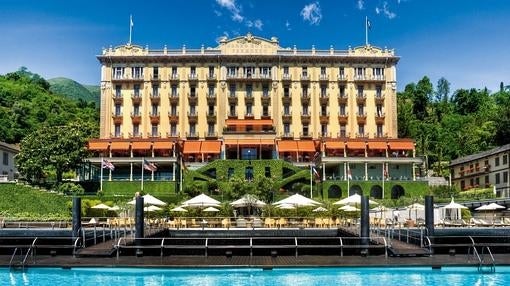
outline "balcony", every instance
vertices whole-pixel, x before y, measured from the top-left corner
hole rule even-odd
[[[308,125],[310,123],[311,117],[310,112],[303,113],[302,111],[301,116],[301,121],[303,125]]]
[[[187,116],[188,114],[188,119],[189,123],[196,123],[198,120],[198,114],[195,110],[195,112],[188,111]]]
[[[374,138],[388,138],[388,134],[386,133],[382,133],[382,132],[380,133],[374,133]]]
[[[238,117],[237,113],[236,111],[232,111],[228,113],[227,116],[228,119],[237,119]]]
[[[161,80],[161,76],[158,74],[152,74],[150,78],[152,82],[159,82]]]
[[[325,94],[321,94],[319,98],[320,105],[328,105],[329,103],[329,94],[327,93],[323,93]]]
[[[301,81],[310,81],[310,76],[307,74],[302,74],[300,78]]]
[[[137,133],[128,133],[129,138],[133,138],[131,139],[138,138],[142,138],[142,134],[139,132]]]
[[[261,115],[261,119],[271,119],[271,113],[269,112],[265,112],[264,114],[264,111]]]
[[[325,74],[320,74],[319,77],[319,81],[322,82],[328,82],[329,80],[329,75]]]
[[[229,104],[233,104],[237,105],[238,101],[238,99],[235,93],[229,93],[228,98],[228,100]]]
[[[214,131],[212,132],[211,132],[207,131],[209,132],[204,132],[204,135],[205,139],[217,139],[218,137],[218,133]]]
[[[337,78],[338,81],[341,82],[347,82],[348,78],[345,74],[339,74]]]
[[[179,75],[176,73],[172,73],[171,75],[170,73],[169,80],[169,81],[175,83],[179,81],[180,79],[179,80]]]
[[[151,124],[159,124],[160,120],[160,113],[158,112],[151,112],[149,115],[150,120]]]
[[[147,135],[148,138],[161,138],[161,133],[159,132],[148,132]]]
[[[216,94],[214,93],[207,93],[206,97],[207,99],[207,104],[210,105],[215,105],[216,103]]]
[[[141,94],[137,93],[139,94],[133,93],[131,96],[133,106],[134,105],[138,105],[142,102],[142,98]]]
[[[216,74],[212,73],[209,73],[207,76],[207,81],[216,81],[217,79],[217,78]]]
[[[245,104],[249,103],[253,104],[254,100],[254,98],[252,94],[246,94],[245,97]]]
[[[285,104],[291,104],[292,100],[291,94],[289,92],[288,94],[284,94],[282,97],[282,103]]]
[[[383,93],[377,94],[376,92],[375,99],[375,103],[378,104],[384,104],[385,99],[385,95]]]
[[[356,138],[368,138],[368,133],[356,133]]]
[[[368,75],[362,74],[360,75],[355,75],[354,77],[354,81],[361,82],[385,82],[385,76],[383,75]]]
[[[114,104],[123,104],[123,99],[122,95],[114,95],[113,100],[114,100]]]
[[[340,113],[338,116],[338,120],[340,125],[344,125],[348,123],[348,113]]]
[[[271,103],[271,96],[270,98],[269,94],[263,94],[261,98],[261,101],[262,105],[270,105]]]
[[[199,137],[198,132],[194,131],[189,131],[191,132],[186,132],[185,135],[187,139],[198,139]]]
[[[206,116],[207,122],[208,123],[216,123],[217,118],[217,114],[215,110],[214,112],[207,112]]]
[[[144,78],[143,74],[138,74],[138,75],[131,76],[133,75],[123,75],[113,76],[112,78],[112,82],[143,82]]]
[[[320,132],[319,135],[321,138],[331,138],[331,132],[323,131],[325,132]]]
[[[348,138],[350,137],[350,133],[345,132],[345,130],[343,131],[341,131],[337,133],[337,138]]]
[[[364,105],[366,102],[366,94],[362,93],[358,93],[356,97],[356,100],[357,104]]]
[[[347,104],[348,102],[348,96],[344,93],[340,93],[338,96],[338,103],[341,104]]]
[[[320,124],[329,124],[329,112],[322,112],[319,114],[319,118]]]
[[[362,113],[359,112],[356,114],[357,118],[358,124],[362,124],[366,123],[366,119],[367,117],[366,112],[362,112]]]
[[[371,80],[376,81],[385,82],[386,80],[384,75],[372,75]]]
[[[310,101],[310,96],[307,91],[306,93],[302,93],[301,97],[301,101],[302,105],[309,105]]]
[[[244,116],[245,119],[254,119],[254,114],[252,113],[246,113]]]
[[[132,123],[135,124],[140,124],[141,122],[141,113],[139,112],[132,112],[131,115]]]
[[[385,120],[385,113],[383,112],[376,112],[375,114],[375,118],[376,124],[384,124]]]
[[[292,123],[292,113],[290,112],[286,113],[282,112],[282,119],[283,123]]]
[[[356,74],[358,75],[354,75],[354,79],[355,83],[357,80],[358,82],[361,81],[366,81],[368,80],[368,76],[367,76],[364,74]]]
[[[197,105],[198,100],[198,96],[194,93],[195,94],[189,94],[188,92],[188,104],[191,105]]]
[[[198,80],[198,75],[195,73],[192,73],[188,74],[188,81],[193,82],[199,81]]]
[[[123,114],[120,112],[116,112],[118,113],[112,113],[112,117],[114,124],[122,124],[123,118]]]
[[[173,122],[173,124],[177,124],[179,120],[179,117],[178,112],[169,112],[168,114],[169,118],[169,122],[172,124]]]
[[[150,96],[151,104],[155,105],[159,105],[160,101],[160,97],[159,93],[152,94],[151,92]]]
[[[308,132],[300,132],[299,137],[302,139],[312,139],[312,133]]]
[[[112,133],[110,134],[110,138],[113,138],[118,139],[123,138],[123,133],[121,132],[115,132],[117,133]]]
[[[170,93],[169,96],[169,100],[171,105],[178,105],[179,103],[179,94],[177,93]]]
[[[293,139],[294,137],[294,132],[288,131],[290,132],[284,132],[281,134],[281,138],[284,139]]]
[[[290,74],[286,73],[282,74],[282,82],[288,82],[292,81],[292,76]]]
[[[180,137],[180,133],[177,131],[169,131],[171,132],[167,132],[166,136],[168,137],[166,138],[178,138]]]

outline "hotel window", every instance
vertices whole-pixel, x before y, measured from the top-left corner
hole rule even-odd
[[[214,135],[215,131],[215,124],[208,124],[208,135]]]
[[[365,73],[365,68],[361,67],[356,67],[355,70],[355,74],[357,79],[364,79]]]
[[[341,126],[340,124],[340,137],[344,138],[347,137],[346,134],[346,125],[342,124]]]
[[[378,117],[384,116],[383,115],[383,109],[382,105],[378,104],[377,106],[376,104],[376,112]]]
[[[172,85],[171,88],[171,96],[173,97],[177,97],[178,95],[178,86],[176,85]]]
[[[346,114],[346,106],[343,104],[339,106],[339,111],[340,115],[345,116]]]
[[[262,116],[269,116],[268,107],[267,105],[263,105],[262,108]]]
[[[209,96],[214,96],[215,94],[215,86],[213,85],[208,85],[208,92]]]
[[[321,124],[321,136],[323,137],[327,137],[328,135],[328,131],[327,124]]]
[[[159,68],[158,66],[154,66],[153,69],[153,77],[154,79],[158,79],[159,77]]]
[[[478,176],[475,180],[476,187],[477,186],[481,185],[480,184],[480,179]]]
[[[474,182],[475,183],[473,178],[470,178],[470,186],[474,186]]]
[[[190,74],[192,78],[195,78],[196,76],[196,68],[195,66],[191,66],[190,69]]]
[[[363,97],[364,95],[364,86],[362,85],[358,85],[357,88],[357,96],[359,97]]]
[[[138,105],[134,105],[133,108],[133,115],[138,116],[140,115],[140,106]]]
[[[196,106],[194,105],[190,105],[190,112],[189,110],[190,114],[191,115],[196,115]]]
[[[339,74],[340,78],[345,78],[345,72],[344,67],[339,67]]]
[[[503,155],[502,164],[505,165],[508,163],[508,155]]]
[[[308,113],[309,110],[307,104],[306,106],[302,106],[302,114],[304,115],[308,115],[309,111]]]
[[[288,85],[287,85],[285,86],[284,87],[284,97],[289,97],[290,95],[290,89]]]
[[[327,86],[325,85],[321,85],[320,90],[320,96],[322,97],[326,97],[327,95]]]
[[[341,97],[345,97],[345,86],[341,85],[340,87],[339,85],[339,94]]]
[[[114,79],[122,79],[124,76],[124,68],[122,67],[113,67],[113,75]]]
[[[178,76],[178,68],[175,66],[173,66],[171,70],[171,77],[173,78],[177,78]]]
[[[139,135],[139,124],[134,124],[133,127],[133,136],[138,137]]]
[[[140,84],[134,84],[133,87],[133,92],[135,97],[139,97],[140,95]]]
[[[155,84],[153,84],[152,89],[152,96],[154,97],[158,97],[159,95],[159,85]]]
[[[252,104],[246,104],[246,115],[251,115],[249,116],[253,115],[252,112]]]
[[[495,184],[500,184],[500,173],[496,173],[495,176]]]
[[[115,116],[121,116],[122,114],[122,109],[120,104],[116,104],[115,107]]]
[[[132,67],[132,77],[135,79],[142,79],[143,77],[143,67]]]
[[[283,69],[283,74],[287,76],[289,75],[289,67],[288,66],[284,66]]]
[[[268,97],[269,95],[269,89],[268,85],[265,85],[265,83],[262,87],[262,96],[264,97]]]
[[[237,67],[231,66],[229,67],[227,67],[227,76],[232,76],[230,77],[236,76],[237,72]]]
[[[9,156],[7,152],[3,152],[3,165],[7,166],[8,164],[9,166]]]
[[[209,105],[208,108],[208,115],[214,115],[214,107],[216,106],[212,105]]]
[[[382,86],[380,85],[376,85],[376,96],[377,98],[381,98],[382,96]]]
[[[177,106],[175,105],[171,105],[170,110],[170,112],[172,116],[176,116],[177,114]]]
[[[247,78],[251,78],[254,74],[255,69],[252,67],[244,67],[244,69],[243,67],[244,73],[246,77]]]
[[[465,182],[466,181],[462,180],[460,186],[461,184],[461,189],[464,190],[465,188]]]
[[[260,74],[266,78],[270,77],[271,75],[271,68],[269,67],[260,67],[259,72],[260,70]]]
[[[173,136],[177,136],[177,125],[175,124],[171,124],[170,127],[170,135]]]
[[[302,76],[303,78],[307,78],[308,76],[307,68],[308,67],[304,66],[302,68]]]
[[[320,74],[324,76],[325,74],[326,76],[326,67],[320,67]]]
[[[358,105],[358,116],[363,116],[365,115],[364,106],[365,105]]]
[[[327,112],[327,107],[326,105],[322,105],[321,107],[321,111],[320,115],[322,116],[326,116],[328,115]]]
[[[489,177],[487,174],[485,177],[485,184],[488,185],[489,183]]]
[[[229,87],[229,96],[233,96],[232,97],[236,95],[236,84],[234,83],[235,84],[230,84]]]
[[[234,105],[230,105],[230,116],[236,116],[236,106]]]
[[[495,166],[499,166],[500,164],[500,159],[501,158],[497,157],[495,159]]]
[[[153,124],[151,127],[151,136],[153,137],[155,137],[159,136],[158,131],[158,126],[157,124]]]
[[[503,183],[507,183],[508,181],[508,172],[506,171],[504,172],[503,173]]]
[[[285,128],[283,128],[284,130],[284,134],[289,134],[290,132],[290,125],[289,123],[285,123],[283,127]]]
[[[214,76],[214,66],[209,66],[209,70],[208,74],[209,78],[214,78],[215,74]]]
[[[195,97],[196,95],[196,87],[194,86],[190,86],[190,96]]]
[[[284,105],[284,115],[290,115],[290,109],[289,105]]]
[[[303,131],[303,136],[308,136],[309,128],[309,126],[307,125],[303,125],[303,129],[302,133]]]
[[[151,114],[152,116],[156,116],[160,115],[158,113],[158,105],[154,104],[151,107]]]
[[[251,84],[247,84],[246,87],[246,93],[247,97],[252,97],[253,93],[252,95],[253,91],[253,88]]]
[[[377,68],[373,68],[373,75],[375,79],[383,79],[384,77],[384,68],[380,68],[381,67]]]
[[[308,85],[303,85],[302,88],[302,94],[304,97],[308,96]]]
[[[119,98],[120,97],[122,96],[121,92],[122,88],[122,86],[120,85],[115,85],[115,97]]]
[[[364,136],[365,130],[364,131],[364,126],[363,124],[359,124],[358,127],[358,135],[360,136]]]
[[[376,130],[377,128],[377,137],[383,137],[383,126],[381,125],[377,125]]]
[[[114,127],[114,136],[116,137],[120,137],[121,135],[121,128],[120,124],[116,124]]]
[[[190,136],[195,136],[196,132],[196,124],[190,124],[189,127],[190,132]]]

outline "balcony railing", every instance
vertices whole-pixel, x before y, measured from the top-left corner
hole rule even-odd
[[[197,81],[198,79],[198,75],[195,73],[190,73],[188,76],[188,80],[191,81]]]
[[[309,75],[307,74],[302,74],[300,79],[302,80],[300,81],[309,81],[310,79]]]
[[[123,138],[123,132],[114,132],[116,133],[111,133],[110,136],[112,138]]]
[[[281,138],[294,138],[294,132],[290,131],[288,132],[284,132],[281,134]]]
[[[345,74],[339,74],[337,79],[339,80],[337,81],[347,81],[348,78],[347,77]]]
[[[216,80],[217,78],[216,74],[212,73],[209,73],[207,76],[207,80],[212,81]]]
[[[191,132],[186,132],[186,134],[185,134],[187,138],[197,138],[199,137],[198,132],[194,131],[189,131]]]
[[[173,137],[178,137],[176,138],[180,137],[180,133],[177,131],[170,131],[172,132],[167,132],[166,136],[170,138]]]
[[[283,75],[282,73],[282,81],[290,81],[292,80],[292,76],[289,74],[284,73]]]
[[[134,104],[140,104],[142,100],[142,98],[141,94],[132,93],[131,97],[133,105]]]
[[[179,81],[179,75],[176,73],[172,73],[171,75],[170,73],[169,80],[172,81]]]
[[[325,74],[320,74],[319,77],[319,81],[328,81],[329,79],[329,75]]]
[[[159,138],[161,137],[161,133],[159,132],[148,132],[147,135],[149,138]]]

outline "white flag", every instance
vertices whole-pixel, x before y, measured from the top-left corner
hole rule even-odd
[[[130,16],[130,27],[133,27],[134,25],[131,14]]]

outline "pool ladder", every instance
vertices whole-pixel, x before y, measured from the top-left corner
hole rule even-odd
[[[481,249],[481,255],[477,250],[476,246],[471,246],[473,247],[469,248],[468,255],[468,261],[470,261],[472,257],[476,258],[478,262],[478,272],[481,273],[494,273],[496,270],[494,257],[489,247],[484,245]]]
[[[24,255],[23,251],[23,247],[16,247],[11,257],[9,264],[9,270],[20,269],[23,271],[25,270],[25,266],[27,263],[28,257],[32,257],[32,259],[34,259],[33,257],[34,253],[34,249],[37,238],[35,238],[31,245],[28,248],[26,253]],[[21,259],[16,259],[18,257]],[[19,250],[19,255],[18,253]]]

